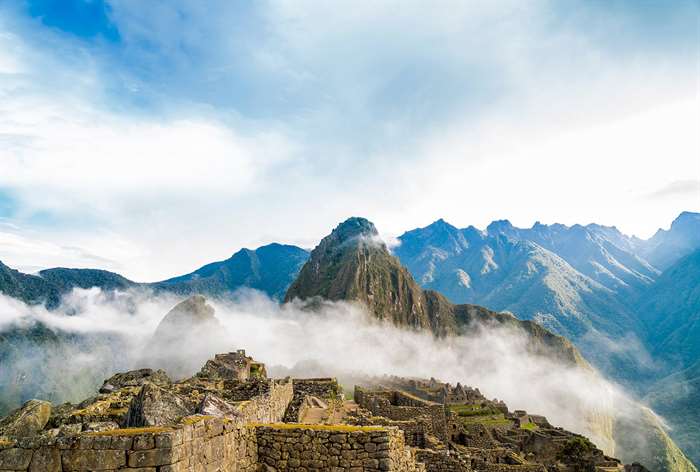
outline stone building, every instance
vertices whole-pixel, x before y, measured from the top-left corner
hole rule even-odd
[[[297,379],[269,379],[264,366],[239,350],[210,358],[195,376],[175,383],[164,372],[145,369],[115,375],[105,381],[98,394],[78,404],[56,405],[34,399],[0,422],[0,471],[31,472],[121,471],[142,472],[188,472],[359,471],[437,472],[441,471],[528,472],[623,471],[618,461],[606,457],[584,438],[550,425],[545,418],[522,411],[509,412],[504,403],[484,398],[477,389],[430,380],[387,378],[354,388],[354,401],[345,400],[340,384],[333,378]],[[567,446],[575,443],[589,451],[574,458],[565,455]]]

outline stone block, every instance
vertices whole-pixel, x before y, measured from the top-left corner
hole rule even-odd
[[[152,467],[171,464],[178,461],[174,456],[173,449],[151,449],[149,450],[136,450],[128,452],[128,463],[129,467]]]
[[[34,452],[29,469],[29,472],[61,472],[61,455],[59,449],[53,447],[49,448],[39,448]]]
[[[93,450],[71,449],[61,451],[62,466],[64,472],[73,471],[83,471],[102,470],[117,469],[122,466],[126,465],[126,455],[125,451],[117,450]]]
[[[32,450],[17,448],[10,448],[8,449],[0,450],[0,470],[7,470],[28,469],[32,456]]]

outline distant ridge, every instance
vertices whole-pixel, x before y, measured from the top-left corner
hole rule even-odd
[[[226,260],[208,264],[191,273],[148,285],[153,288],[184,295],[199,294],[216,297],[225,296],[243,287],[259,290],[278,300],[282,298],[284,294],[303,264],[308,258],[309,252],[296,246],[273,243],[253,250],[243,248]]]
[[[378,233],[374,225],[364,218],[352,217],[340,224],[311,252],[311,256],[286,294],[285,301],[315,299],[357,301],[363,303],[372,315],[379,319],[388,321],[397,326],[430,331],[439,337],[454,335],[467,332],[480,322],[490,322],[521,329],[529,335],[533,350],[544,354],[553,355],[570,364],[588,365],[571,343],[564,338],[551,333],[534,322],[518,320],[510,314],[497,313],[482,307],[473,305],[454,305],[438,292],[422,290],[408,271],[378,238]]]

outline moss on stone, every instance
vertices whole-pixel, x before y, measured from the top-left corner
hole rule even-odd
[[[190,416],[186,417],[181,420],[181,423],[185,425],[190,425],[198,423],[205,420],[212,419],[214,418],[214,416],[204,415],[193,415],[195,416]]]
[[[295,429],[338,432],[369,431],[386,431],[386,428],[381,426],[360,426],[340,424],[329,425],[325,424],[313,424],[291,423],[251,423],[250,427],[267,427],[275,429],[281,429],[286,430]]]
[[[144,434],[153,434],[174,431],[175,429],[171,427],[159,426],[161,427],[145,427],[129,428],[110,430],[106,431],[92,432],[85,433],[86,436],[126,436]]]

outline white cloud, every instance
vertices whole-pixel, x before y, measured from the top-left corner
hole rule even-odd
[[[0,14],[0,160],[0,189],[11,194],[17,205],[11,217],[22,229],[25,238],[83,250],[118,262],[127,277],[149,281],[189,271],[206,262],[227,257],[239,248],[275,241],[316,241],[352,213],[368,217],[390,235],[445,217],[455,224],[485,226],[492,218],[508,218],[521,225],[544,222],[615,224],[623,230],[646,236],[684,210],[700,210],[693,194],[654,202],[641,198],[665,183],[699,176],[697,69],[669,49],[610,45],[615,31],[629,33],[626,18],[575,10],[562,22],[550,2],[459,2],[426,10],[422,3],[356,3],[348,7],[278,3],[240,12],[228,3],[216,11],[189,3],[157,4],[158,12],[144,11],[142,2],[114,2],[113,13],[124,44],[107,50]],[[47,258],[25,256],[15,264],[40,267]],[[83,265],[78,256],[63,265]],[[139,108],[138,101],[157,105]]]

